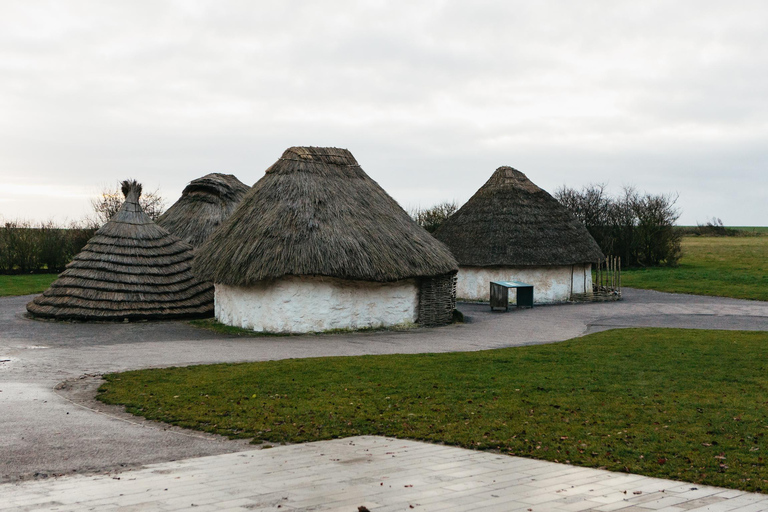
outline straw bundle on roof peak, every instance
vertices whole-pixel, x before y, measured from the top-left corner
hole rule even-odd
[[[487,184],[500,187],[510,187],[532,193],[544,191],[530,181],[524,173],[512,167],[506,166],[502,166],[497,169],[488,181]]]
[[[59,319],[98,320],[150,319],[209,316],[213,314],[213,286],[196,279],[191,272],[192,247],[153,222],[138,203],[142,187],[133,179],[121,183],[126,200],[116,214],[97,231],[50,288],[27,305],[27,311],[36,316]]]
[[[138,201],[142,191],[142,185],[135,180],[125,180],[121,182],[121,188],[123,195],[127,198],[132,191],[136,194],[135,200]]]
[[[231,174],[211,173],[190,182],[183,191],[180,199],[158,218],[157,223],[196,248],[200,246],[221,224],[235,209],[250,188]]]
[[[548,193],[531,182],[525,174],[511,167],[504,166],[498,168],[484,185],[455,213],[442,224],[435,233],[435,237],[447,244],[462,266],[549,266],[596,262],[603,258],[602,252],[585,227],[572,217],[569,211]]]
[[[329,147],[291,147],[286,150],[281,157],[281,160],[302,161],[311,161],[342,166],[358,166],[359,164],[351,153],[346,149]],[[272,172],[270,167],[266,172]],[[314,170],[321,170],[319,168]]]
[[[447,248],[415,223],[401,207],[373,180],[364,172],[348,149],[292,146],[281,157],[252,188],[232,215],[198,251],[194,266],[199,275],[216,283],[243,286],[288,275],[314,275],[380,282],[445,274],[457,270],[457,264]]]

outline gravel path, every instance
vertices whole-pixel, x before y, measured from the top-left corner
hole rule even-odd
[[[24,305],[33,297],[0,298],[0,437],[3,451],[0,461],[0,483],[63,474],[102,472],[160,462],[245,450],[254,447],[242,441],[233,441],[144,421],[92,400],[99,374],[138,368],[305,357],[376,354],[465,351],[555,342],[610,328],[634,326],[768,330],[768,303],[627,289],[621,302],[550,306],[491,313],[487,305],[463,304],[459,306],[471,322],[439,328],[396,332],[256,338],[223,336],[177,322],[110,324],[85,324],[36,321],[24,317]]]

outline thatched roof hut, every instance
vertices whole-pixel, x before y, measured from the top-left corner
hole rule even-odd
[[[209,283],[202,283],[191,274],[192,247],[153,222],[142,210],[138,202],[142,186],[134,181],[124,181],[121,188],[127,199],[120,209],[105,225],[100,228],[54,283],[42,294],[27,305],[27,310],[34,316],[58,319],[119,321],[125,320],[162,319],[211,316],[213,312],[213,286]]]
[[[448,246],[459,262],[459,298],[484,298],[465,296],[475,294],[462,290],[462,275],[469,268],[491,268],[500,269],[492,279],[510,280],[516,277],[521,281],[527,279],[508,269],[568,267],[572,275],[574,265],[578,265],[579,280],[586,275],[588,265],[604,259],[601,250],[583,225],[574,218],[569,211],[548,193],[534,184],[521,171],[505,166],[497,169],[488,181],[455,213],[438,228],[434,235]],[[551,284],[545,281],[539,287],[541,296]],[[488,283],[482,283],[482,289],[487,296]],[[574,291],[570,283],[569,293]]]
[[[192,181],[183,190],[181,198],[157,219],[157,223],[195,248],[199,247],[232,213],[250,188],[231,174],[212,173]]]
[[[379,283],[393,283],[411,279],[432,279],[437,276],[451,276],[457,271],[457,263],[448,249],[415,223],[401,207],[373,180],[365,173],[348,150],[334,148],[295,147],[287,149],[282,156],[249,191],[237,209],[198,251],[194,270],[199,276],[216,284],[217,318],[222,319],[220,292],[225,287],[263,287],[265,283],[293,276],[317,277],[321,279]],[[419,321],[433,323],[422,314]]]
[[[456,262],[449,250],[416,224],[392,197],[365,173],[349,151],[335,148],[293,147],[285,151],[281,158],[267,170],[264,177],[256,183],[230,218],[200,249],[194,266],[200,276],[218,283],[241,286],[289,275],[316,275],[349,279],[383,282],[448,273],[456,269]]]

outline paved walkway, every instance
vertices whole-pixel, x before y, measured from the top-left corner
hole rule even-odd
[[[142,469],[101,476],[79,476],[0,487],[0,510],[101,511],[310,511],[354,512],[364,507],[372,512],[397,511],[550,511],[554,512],[609,511],[637,512],[732,511],[754,512],[768,510],[768,495],[764,495],[585,468],[416,442],[370,436],[280,447],[150,465]]]
[[[216,461],[204,457],[253,450],[253,445],[145,421],[93,400],[99,374],[136,368],[320,356],[465,351],[555,342],[614,327],[644,326],[768,330],[768,303],[626,289],[624,301],[613,303],[551,306],[492,314],[485,305],[460,305],[472,323],[434,329],[356,334],[260,338],[222,336],[179,322],[113,324],[83,324],[34,321],[24,317],[24,305],[31,297],[0,298],[0,485],[0,506],[5,496],[35,492],[36,487],[78,485],[89,480],[79,475],[95,475],[181,460]],[[269,453],[289,453],[302,447],[280,447]],[[77,492],[87,497],[91,489],[90,484]]]

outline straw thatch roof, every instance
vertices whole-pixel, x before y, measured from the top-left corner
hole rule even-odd
[[[212,173],[192,181],[183,190],[181,198],[157,219],[157,223],[195,248],[199,247],[233,212],[249,188],[231,174]]]
[[[497,169],[488,181],[455,213],[444,222],[433,235],[448,245],[462,266],[549,266],[596,262],[603,259],[602,251],[583,225],[573,218],[569,211],[548,193],[534,184],[521,171],[505,166]]]
[[[134,181],[124,181],[121,186],[126,199],[120,210],[105,225],[100,228],[49,289],[27,305],[27,310],[35,316],[59,319],[93,320],[156,319],[213,316],[213,286],[209,283],[201,283],[191,274],[192,247],[153,222],[142,210],[138,202],[142,186]]]
[[[287,275],[315,275],[380,282],[445,274],[457,270],[457,263],[446,247],[415,223],[401,207],[373,180],[364,172],[348,150],[334,148],[295,147],[287,149],[282,156],[253,187],[230,217],[198,251],[194,268],[201,277],[218,283],[242,286]]]

